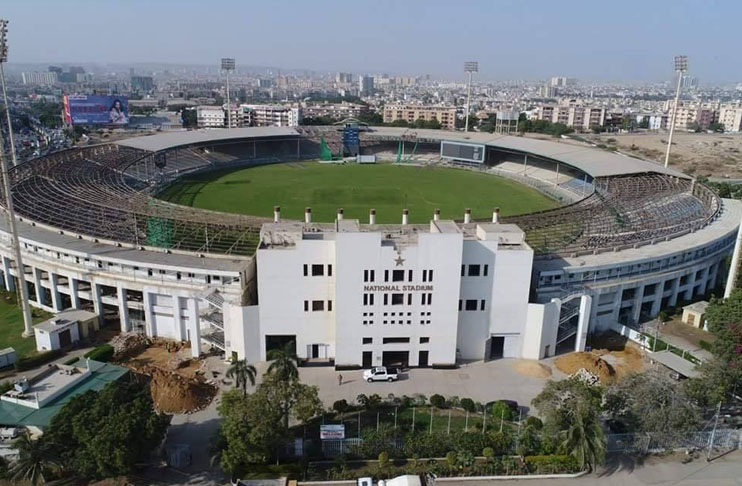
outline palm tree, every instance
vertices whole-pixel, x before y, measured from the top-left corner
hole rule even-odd
[[[602,462],[605,455],[606,444],[604,435],[598,415],[593,411],[589,410],[585,405],[579,404],[571,414],[572,422],[567,430],[562,431],[561,436],[560,450],[564,453],[574,456],[581,468],[591,470]]]
[[[245,396],[247,395],[248,380],[253,387],[255,384],[256,369],[252,364],[248,364],[246,360],[233,360],[232,363],[226,373],[226,378],[234,378],[236,386],[242,389]]]
[[[296,354],[294,348],[294,341],[285,344],[282,348],[272,349],[268,354],[268,358],[273,361],[268,368],[268,373],[272,374],[282,381],[293,381],[298,380],[298,369],[299,359]]]
[[[46,483],[46,474],[52,471],[59,470],[60,466],[54,459],[48,446],[41,440],[32,440],[27,432],[16,439],[13,443],[18,452],[19,458],[13,465],[9,471],[10,478],[15,481],[27,481],[34,486],[40,485]]]

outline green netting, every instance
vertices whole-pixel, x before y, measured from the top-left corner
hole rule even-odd
[[[398,163],[400,163],[402,159],[402,142],[401,140],[398,144],[398,147],[396,161]]]
[[[321,137],[320,160],[326,161],[330,161],[333,160],[333,155],[331,150],[325,140],[324,137]]]
[[[174,226],[173,221],[152,217],[147,219],[147,245],[165,248],[172,248],[174,232]]]

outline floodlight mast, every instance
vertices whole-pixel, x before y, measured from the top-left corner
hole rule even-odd
[[[2,176],[7,208],[8,224],[11,235],[11,244],[14,255],[19,290],[18,297],[23,316],[24,326],[23,337],[29,337],[33,335],[32,318],[29,303],[29,296],[25,276],[25,269],[22,259],[20,246],[11,190],[8,163],[5,153],[4,139],[0,130],[0,167],[2,171]],[[0,78],[8,125],[8,132],[13,166],[17,165],[11,120],[4,77],[3,64],[8,60],[7,29],[8,21],[0,18]],[[5,274],[5,281],[6,288],[10,288],[11,275]]]
[[[681,87],[684,73],[687,72],[688,66],[688,58],[684,55],[674,57],[675,71],[678,75],[678,79],[675,98],[671,118],[670,130],[669,135],[664,166],[666,169],[668,167],[674,131]]]
[[[229,77],[230,71],[235,70],[235,58],[221,58],[221,68],[226,74],[226,88],[227,110],[227,115],[228,129],[232,129],[231,116],[230,91]]]
[[[472,74],[478,71],[478,62],[473,61],[469,61],[464,63],[464,69],[467,74],[468,72],[467,97],[466,107],[465,122],[465,132],[468,132],[469,121],[470,103],[470,97],[472,78]]]

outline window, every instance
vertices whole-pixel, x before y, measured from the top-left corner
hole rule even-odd
[[[412,294],[410,293],[408,294],[407,305],[412,305]]]
[[[389,270],[385,270],[384,273],[384,281],[387,282],[389,281]]]
[[[328,300],[327,303],[327,310],[331,312],[332,310],[332,300]],[[484,303],[484,301],[481,302]]]
[[[404,303],[404,294],[400,293],[395,293],[393,294],[392,295],[392,300],[391,304],[394,305],[403,305]]]
[[[309,265],[305,264],[303,266],[303,274],[304,276],[308,276],[308,266]]]
[[[372,344],[373,342],[373,338],[369,337],[365,337],[363,338],[362,339],[362,344]]]
[[[332,276],[332,266],[330,263],[328,266],[328,271],[327,275],[330,276]]]
[[[462,264],[461,267],[461,276],[464,276],[465,274],[465,265]]]
[[[386,337],[382,339],[383,344],[405,343],[409,343],[410,342],[410,338],[406,337]]]
[[[363,305],[366,306],[373,306],[374,304],[374,294],[364,294],[363,299]]]
[[[423,282],[427,282],[427,270],[423,270],[422,275],[422,280]]]
[[[392,273],[392,281],[396,282],[403,281],[404,281],[404,270],[393,270]]]
[[[432,305],[432,293],[428,293],[427,296],[427,305]]]
[[[368,294],[363,294],[363,305],[366,306],[368,305]]]
[[[468,311],[476,311],[477,309],[477,300],[473,299],[467,299],[465,302],[465,310]]]
[[[487,276],[488,274],[488,264],[485,264],[483,267],[483,276]]]
[[[306,300],[304,302],[304,311],[307,312],[309,311],[309,302],[310,301]]]
[[[324,301],[320,300],[313,300],[312,303],[312,311],[324,311]]]
[[[429,343],[430,339],[429,337],[420,337],[419,339],[419,343],[422,344]]]
[[[384,305],[388,305],[388,294],[384,294],[383,303]]]
[[[480,311],[484,311],[485,309],[485,301],[483,298],[480,302]]]
[[[478,264],[473,264],[468,266],[468,276],[473,277],[480,276],[480,265]]]
[[[323,276],[324,274],[324,265],[318,264],[312,264],[311,268],[312,274],[312,276]]]
[[[462,301],[460,298],[458,305],[458,310],[461,311],[462,309]]]
[[[425,305],[426,301],[426,294],[421,294],[421,305]]]
[[[408,270],[408,282],[412,282],[413,278],[413,270]]]
[[[433,271],[432,269],[428,271],[428,281],[431,282],[433,281]]]
[[[370,281],[373,282],[375,281],[375,270],[370,270]]]

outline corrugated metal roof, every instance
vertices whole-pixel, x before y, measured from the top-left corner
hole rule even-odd
[[[247,128],[219,129],[205,129],[177,132],[170,132],[121,140],[116,144],[149,151],[159,151],[179,146],[227,140],[233,140],[263,137],[288,136],[297,136],[298,132],[294,128],[288,127],[245,127]]]

